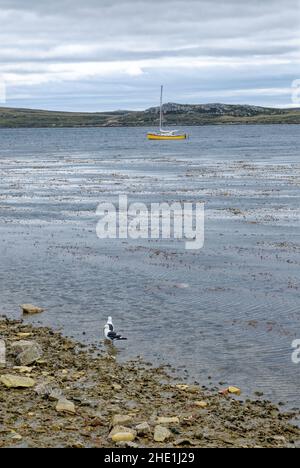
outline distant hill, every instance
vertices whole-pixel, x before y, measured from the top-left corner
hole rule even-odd
[[[142,111],[124,111],[93,113],[63,112],[11,108],[1,107],[0,112],[0,128],[27,128],[50,127],[95,127],[158,126],[159,118],[159,107],[155,107]],[[200,125],[241,124],[300,124],[300,109],[280,109],[243,105],[210,104],[196,105],[186,105],[167,102],[164,106],[164,125],[196,126]]]

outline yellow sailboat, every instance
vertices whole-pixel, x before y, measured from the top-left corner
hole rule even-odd
[[[188,135],[185,133],[179,133],[176,131],[168,130],[164,130],[163,127],[163,86],[161,86],[161,90],[160,109],[160,128],[159,132],[149,132],[146,137],[150,140],[184,140],[188,138]]]

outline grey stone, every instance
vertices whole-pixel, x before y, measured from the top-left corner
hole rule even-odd
[[[11,348],[14,353],[17,354],[24,352],[24,351],[33,346],[33,345],[37,343],[35,341],[19,340],[21,341],[16,341],[11,344]]]
[[[55,388],[51,383],[46,382],[42,383],[41,383],[35,387],[35,391],[38,395],[43,397],[48,398],[52,401],[56,401],[60,400],[64,398],[63,392],[59,388]]]
[[[37,343],[34,343],[26,349],[17,356],[17,362],[22,366],[27,366],[34,363],[40,359],[43,355],[43,352],[41,348]]]
[[[149,435],[151,431],[150,425],[146,422],[144,422],[136,426],[136,430],[139,436],[142,436]]]
[[[64,398],[60,398],[56,406],[56,411],[60,413],[76,414],[76,408],[73,402],[70,401]]]
[[[172,434],[167,428],[163,426],[158,425],[155,427],[154,436],[154,440],[157,442],[163,442],[168,439],[172,436]]]
[[[46,382],[45,382],[38,384],[35,388],[35,392],[40,396],[45,397],[49,397],[49,395],[53,392],[54,388],[53,387],[50,383]]]

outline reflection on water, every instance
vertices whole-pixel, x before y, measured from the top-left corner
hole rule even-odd
[[[186,129],[191,135],[190,140],[182,142],[150,142],[145,139],[145,129],[45,129],[0,131],[0,279],[1,311],[15,317],[19,315],[18,303],[32,302],[47,307],[47,312],[37,318],[27,319],[60,328],[82,341],[97,342],[103,339],[103,325],[111,314],[117,327],[130,340],[117,344],[120,360],[140,355],[156,363],[171,363],[185,378],[205,383],[210,375],[216,385],[220,381],[240,386],[248,393],[258,390],[270,398],[299,406],[298,388],[300,367],[291,363],[291,342],[300,337],[299,314],[300,261],[299,216],[300,163],[298,150],[300,141],[298,126],[207,127]],[[200,251],[185,251],[183,241],[138,241],[126,240],[100,241],[96,235],[96,207],[100,201],[116,201],[119,194],[127,194],[130,201],[157,202],[204,201],[206,205],[206,247]]]

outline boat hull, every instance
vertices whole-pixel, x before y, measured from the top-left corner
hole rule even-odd
[[[176,135],[162,135],[149,133],[146,137],[150,140],[183,140],[187,139],[187,135],[186,134]]]

